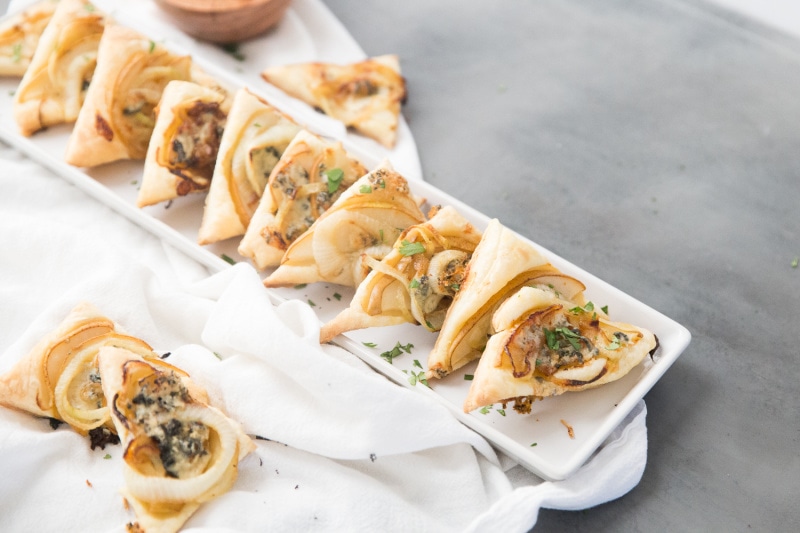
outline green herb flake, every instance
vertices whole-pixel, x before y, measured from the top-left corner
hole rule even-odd
[[[129,183],[134,186],[138,185],[138,180],[133,180]]]
[[[235,59],[239,61],[244,61],[245,57],[243,53],[241,53],[240,49],[240,45],[237,43],[229,43],[221,45],[222,50],[229,54]]]
[[[482,414],[486,415],[487,414],[491,411],[492,407],[491,405],[487,405],[482,407],[479,412]]]
[[[261,128],[262,127],[261,123],[255,122],[254,124],[253,122],[253,127],[257,128]]]
[[[474,375],[472,374],[465,374],[464,376],[464,380],[468,381],[472,381],[474,379]]]
[[[362,342],[363,345],[370,348],[374,348],[378,345],[376,343],[370,342]]]
[[[506,415],[506,413],[504,409],[497,409],[497,411],[500,415],[505,417]]]
[[[619,338],[615,336],[614,338],[608,346],[606,346],[606,350],[614,351],[620,348],[620,340]]]
[[[456,292],[460,290],[460,284],[458,283],[452,283],[450,287],[452,290]]]
[[[417,242],[412,243],[406,240],[403,240],[399,249],[398,250],[401,255],[406,256],[410,256],[426,252],[424,244]]]
[[[156,45],[155,41],[151,40],[149,42],[149,53],[153,53],[154,49],[155,49]]]
[[[601,309],[607,316],[608,312],[608,305],[604,305],[606,306],[602,306]]]
[[[334,293],[333,296],[337,301],[341,301],[342,297],[342,295],[337,292],[338,293]]]
[[[419,360],[418,359],[414,359],[412,366],[422,369],[423,368]]]
[[[535,447],[539,444],[536,442],[535,442],[531,444],[530,447]]]
[[[381,229],[379,231],[380,242],[383,243],[384,241],[384,231],[385,230]]]
[[[414,289],[414,288],[418,288],[420,285],[419,279],[413,278],[409,284],[409,288]]]
[[[12,52],[12,59],[14,63],[18,63],[21,61],[22,57],[22,43],[17,43],[13,45]]]
[[[590,312],[594,311],[594,306],[593,302],[589,301],[586,305],[582,307],[578,306],[574,307],[569,310],[572,314],[578,314],[582,312]]]
[[[794,268],[798,268],[798,264],[800,263],[800,257],[794,257],[794,258],[791,262],[791,267]]]
[[[222,356],[217,352],[216,351],[212,352],[214,355],[215,356],[220,360],[222,360]]]
[[[232,265],[234,265],[237,263],[234,259],[227,255],[228,254],[223,253],[220,257],[226,262]]]
[[[379,355],[392,365],[393,359],[403,354],[403,352],[410,354],[414,344],[409,343],[405,345],[403,345],[398,341],[394,347],[390,350],[384,352]]]
[[[83,6],[84,9],[88,12],[94,12],[95,10],[95,6],[89,3],[85,3]]]
[[[328,192],[330,194],[334,194],[339,188],[343,179],[344,175],[343,171],[339,168],[333,168],[324,172],[327,178]]]
[[[112,456],[108,453],[104,455],[103,459],[108,460],[112,458]]]
[[[15,90],[11,90],[8,92],[9,96],[14,96],[16,91]]]
[[[301,290],[307,287],[307,284],[298,284],[294,286],[295,289],[300,290]]]
[[[368,194],[372,192],[372,187],[369,185],[368,185],[364,184],[366,185],[361,185],[359,189],[359,192],[363,194]]]
[[[315,302],[310,299],[307,300],[309,306],[314,307],[316,306]]]

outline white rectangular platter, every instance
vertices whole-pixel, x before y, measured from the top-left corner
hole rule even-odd
[[[608,305],[612,319],[647,327],[658,336],[660,346],[657,352],[622,379],[593,390],[568,394],[534,403],[531,414],[521,415],[497,405],[491,409],[465,414],[461,407],[470,384],[464,376],[473,373],[475,365],[470,365],[439,381],[430,380],[429,387],[409,382],[409,372],[423,370],[436,337],[419,326],[407,325],[357,331],[338,338],[336,342],[400,385],[410,387],[447,406],[457,418],[528,469],[545,479],[556,480],[567,478],[582,465],[668,369],[688,345],[690,338],[688,330],[669,318],[534,243],[553,265],[587,285],[586,297],[598,305]],[[226,255],[238,261],[245,261],[236,253],[237,239],[205,247],[195,244],[205,202],[202,195],[184,197],[169,203],[141,209],[136,207],[137,187],[141,180],[143,162],[123,161],[92,169],[79,169],[64,163],[63,156],[72,126],[53,127],[27,138],[19,135],[12,111],[13,94],[19,80],[14,78],[0,78],[0,138],[20,151],[214,271],[230,266],[221,257]],[[275,102],[275,88],[249,80],[247,84],[233,71],[221,68],[195,55],[194,59],[209,73],[233,88],[247,86],[315,132],[339,138],[350,152],[371,169],[382,157],[349,140],[347,132],[308,107],[284,97]],[[332,318],[349,303],[354,290],[321,283],[298,288],[269,290],[274,300],[299,299],[311,305],[322,322]],[[451,205],[480,229],[485,229],[489,218],[423,181],[410,180],[412,191],[430,204]],[[398,343],[414,345],[411,350],[390,362],[380,356]],[[574,439],[569,436],[565,423],[574,429]]]

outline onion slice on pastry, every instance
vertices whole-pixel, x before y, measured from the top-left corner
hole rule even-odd
[[[466,277],[448,310],[438,337],[428,359],[428,377],[442,377],[473,360],[479,358],[487,342],[492,314],[507,297],[522,286],[536,286],[561,294],[564,298],[582,305],[585,286],[579,281],[564,274],[552,265],[530,244],[502,225],[497,219],[492,219],[485,231],[469,263]]]
[[[198,240],[199,244],[208,244],[244,234],[264,192],[271,173],[286,148],[301,128],[291,119],[245,88],[241,88],[235,94],[220,143],[209,191],[205,204]]]
[[[205,392],[184,373],[147,360],[123,348],[105,347],[98,355],[103,392],[111,408],[112,418],[125,451],[123,457],[123,475],[125,482],[122,493],[136,514],[138,523],[145,531],[177,531],[202,504],[228,491],[236,479],[239,460],[255,449],[253,441],[244,434],[239,424],[208,403]]]
[[[357,180],[287,249],[278,268],[263,281],[266,287],[286,286],[323,281],[348,286],[355,287],[366,277],[369,267],[362,262],[362,255],[379,260],[389,253],[401,232],[410,226],[423,222],[425,218],[410,190],[406,179],[392,169],[388,162],[384,162],[376,169]]]
[[[59,0],[40,0],[22,11],[4,19],[0,27],[0,76],[23,76],[29,66],[43,31],[51,19]]]
[[[395,55],[384,55],[345,65],[317,62],[273,67],[262,71],[262,78],[293,96],[318,109],[391,149],[395,144],[401,106],[406,97],[405,81],[400,72],[399,58]]]
[[[481,237],[480,232],[450,205],[431,212],[429,221],[408,227],[395,242],[392,250],[380,261],[369,258],[368,263],[373,269],[359,285],[349,307],[323,326],[320,333],[320,342],[327,342],[340,333],[369,327],[393,325],[407,322],[420,324],[430,331],[438,331],[441,327],[447,308],[463,282],[467,264]]]
[[[499,307],[492,318],[492,330],[496,332],[490,338],[479,362],[464,405],[465,413],[489,404],[514,401],[517,411],[529,412],[531,401],[572,391],[579,391],[599,386],[621,378],[642,361],[656,346],[656,339],[652,332],[629,324],[611,321],[605,313],[589,305],[579,306],[558,297],[554,292],[532,287],[522,287]]]
[[[107,23],[106,16],[86,0],[61,0],[55,10],[50,21],[43,31],[29,65],[14,95],[13,113],[21,133],[27,136],[46,127],[75,121],[79,115],[95,71],[99,44]]]
[[[340,142],[327,141],[305,130],[301,130],[286,148],[270,175],[267,186],[238,249],[239,253],[252,259],[257,269],[278,266],[289,245],[308,229],[312,223],[334,203],[343,192],[368,171],[357,160],[349,156]]]

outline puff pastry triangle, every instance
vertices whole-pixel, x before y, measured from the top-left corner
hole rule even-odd
[[[65,159],[70,164],[83,167],[90,167],[122,159],[144,159],[155,122],[155,109],[167,84],[173,80],[192,80],[192,63],[190,57],[175,55],[159,44],[131,29],[117,24],[108,24],[100,41],[96,69],[67,147]]]
[[[41,35],[29,65],[14,95],[13,113],[21,133],[27,136],[46,127],[75,121],[79,115],[96,68],[96,61],[99,44],[107,22],[106,16],[85,0],[61,0]]]
[[[376,169],[362,177],[347,189],[330,208],[321,215],[286,251],[280,265],[263,283],[266,287],[285,286],[323,281],[354,287],[366,277],[369,267],[362,262],[362,254],[380,260],[391,251],[393,244],[405,228],[423,222],[425,218],[409,189],[407,181],[385,161]]]
[[[320,342],[327,342],[343,332],[370,327],[392,325],[409,322],[419,324],[431,331],[438,331],[441,327],[447,308],[463,282],[467,264],[481,237],[481,233],[449,205],[429,214],[430,220],[407,228],[395,242],[392,250],[379,262],[371,258],[366,259],[372,270],[359,285],[349,307],[321,328]]]
[[[240,425],[209,404],[204,390],[178,369],[165,367],[147,360],[123,348],[105,347],[98,355],[103,392],[111,409],[113,422],[120,437],[123,448],[123,471],[124,485],[121,492],[135,512],[139,527],[148,532],[177,532],[200,505],[228,491],[236,480],[239,461],[256,448],[255,444],[242,430]]]
[[[209,188],[228,111],[224,94],[192,82],[175,80],[168,83],[157,108],[157,117],[145,159],[142,180],[137,201],[139,207],[155,204],[194,192],[202,192]]]
[[[199,244],[208,244],[244,234],[265,189],[272,170],[291,141],[301,128],[291,119],[243,87],[235,94],[223,133],[205,206],[198,238]]]
[[[330,207],[343,192],[368,171],[357,160],[349,156],[340,142],[327,141],[303,129],[292,140],[271,172],[267,186],[238,249],[243,256],[251,258],[257,269],[278,266],[288,246],[300,235],[305,232],[316,219]]]
[[[42,0],[17,13],[4,19],[0,27],[0,76],[23,76],[29,65],[37,47],[40,37],[50,20],[58,4],[58,0]]]
[[[401,74],[398,57],[394,55],[384,55],[345,65],[318,62],[274,67],[264,70],[261,75],[265,80],[297,98],[321,110],[326,114],[341,121],[346,125],[390,148],[395,144],[401,106],[406,96],[405,81]]]
[[[650,331],[629,324],[611,321],[607,315],[590,304],[579,306],[558,297],[554,292],[531,287],[522,287],[499,307],[492,317],[492,330],[496,332],[490,338],[478,364],[464,407],[465,413],[489,404],[513,401],[518,412],[529,412],[532,401],[570,391],[580,391],[599,386],[621,378],[642,361],[657,345],[655,337]]]
[[[524,285],[543,287],[552,291],[557,291],[571,301],[582,304],[585,287],[581,282],[562,273],[548,262],[544,256],[530,244],[502,225],[497,219],[493,219],[489,224],[473,254],[467,269],[467,274],[446,314],[444,321],[428,361],[428,376],[434,378],[443,376],[480,357],[488,338],[492,313],[508,296]]]

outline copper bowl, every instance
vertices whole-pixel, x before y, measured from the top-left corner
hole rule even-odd
[[[236,43],[260,35],[280,21],[292,0],[155,0],[156,4],[165,12],[172,23],[186,33],[199,39],[216,43]]]

